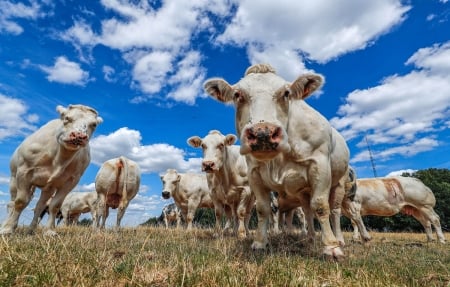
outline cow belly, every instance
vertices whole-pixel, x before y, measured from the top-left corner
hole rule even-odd
[[[379,206],[375,207],[362,207],[361,210],[361,215],[364,216],[368,215],[383,216],[392,216],[399,213],[400,211],[400,207],[398,206]]]

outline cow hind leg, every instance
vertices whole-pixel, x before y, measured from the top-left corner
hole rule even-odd
[[[420,213],[420,217],[424,219],[420,220],[416,217],[416,219],[420,221],[426,230],[428,242],[433,240],[431,225],[433,226],[436,232],[438,239],[440,243],[445,243],[445,237],[442,231],[442,230],[439,217],[432,208],[424,207],[420,209],[418,209],[418,213]],[[425,226],[423,222],[427,222],[425,224]]]

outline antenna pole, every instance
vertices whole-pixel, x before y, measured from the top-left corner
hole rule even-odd
[[[370,147],[369,143],[367,139],[367,136],[365,136],[365,140],[367,145],[367,147],[369,154],[370,159],[373,171],[374,177],[377,177],[377,174],[374,161]]]

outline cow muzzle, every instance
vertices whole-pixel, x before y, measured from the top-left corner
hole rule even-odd
[[[273,152],[277,150],[283,138],[282,128],[276,125],[262,122],[248,127],[244,132],[244,137],[245,143],[251,150],[251,152],[258,152],[256,153],[265,152]]]
[[[166,191],[162,191],[162,197],[165,199],[169,199],[170,197],[170,192]]]
[[[218,169],[217,168],[216,165],[214,161],[203,161],[202,164],[202,171],[207,173],[211,173]]]
[[[78,131],[74,131],[70,133],[67,140],[65,140],[65,143],[74,146],[85,146],[87,143],[89,139],[88,135],[86,133]]]

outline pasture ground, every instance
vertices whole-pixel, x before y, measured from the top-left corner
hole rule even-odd
[[[346,259],[339,263],[326,260],[321,256],[320,232],[314,244],[301,241],[298,235],[277,235],[271,237],[269,248],[263,252],[255,252],[250,249],[252,239],[238,240],[232,236],[214,237],[212,230],[197,229],[190,231],[149,227],[124,228],[117,230],[93,231],[90,227],[58,227],[59,234],[54,237],[43,236],[40,229],[36,235],[26,235],[25,228],[19,228],[17,234],[0,237],[0,286],[203,286],[399,286],[450,286],[450,244],[427,243],[424,233],[371,233],[373,241],[367,245],[350,242],[351,233],[344,233],[347,244],[344,248]],[[450,241],[450,234],[446,233],[446,239]]]

